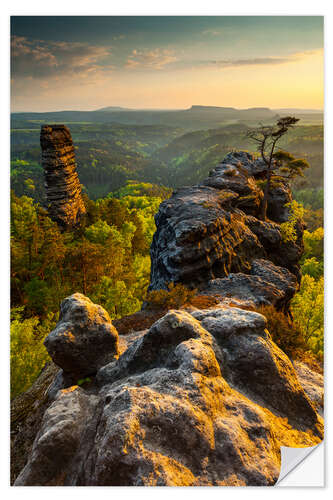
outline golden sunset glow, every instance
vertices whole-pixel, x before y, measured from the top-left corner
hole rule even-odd
[[[264,106],[273,108],[292,107],[321,109],[323,105],[323,50],[322,17],[217,17],[95,18],[83,21],[78,18],[70,18],[60,26],[55,18],[41,18],[35,25],[27,18],[12,18],[12,111],[44,111],[70,109],[92,110],[107,106],[165,109],[187,108],[194,104],[236,107],[240,108]]]

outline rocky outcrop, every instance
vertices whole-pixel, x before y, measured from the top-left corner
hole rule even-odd
[[[113,326],[107,312],[100,306],[92,303],[90,299],[81,294],[77,293],[65,299],[61,304],[60,311],[59,320],[54,330],[45,338],[44,345],[55,363],[63,369],[65,375],[73,376],[76,378],[84,377],[95,374],[99,368],[118,356],[118,332]]]
[[[276,180],[268,206],[272,220],[263,223],[259,218],[263,192],[258,186],[253,175],[258,176],[264,167],[259,160],[253,160],[249,154],[241,152],[228,154],[224,161],[211,171],[210,176],[199,185],[180,189],[173,193],[172,197],[161,204],[155,219],[157,229],[151,247],[151,273],[150,290],[165,289],[170,282],[182,283],[190,287],[205,288],[210,281],[228,276],[240,273],[250,275],[253,262],[259,259],[269,260],[273,265],[289,270],[300,282],[299,260],[303,251],[303,225],[298,224],[296,241],[283,241],[279,222],[285,222],[288,208],[284,206],[290,199],[290,189]],[[248,281],[254,283],[257,279],[239,276],[239,280]]]
[[[292,201],[292,195],[290,187],[287,181],[280,177],[274,177],[271,185],[269,195],[267,210],[268,217],[273,221],[280,223],[288,221],[289,212],[288,207],[285,206]],[[221,165],[231,165],[237,167],[237,169],[245,170],[247,174],[255,179],[264,179],[267,172],[267,167],[261,158],[257,158],[251,153],[243,151],[235,151],[227,154],[224,159]]]
[[[294,369],[290,360],[272,341],[266,327],[266,321],[265,317],[257,313],[236,308],[220,309],[216,308],[212,310],[204,310],[193,314],[205,329],[214,335],[223,353],[222,370],[223,375],[233,387],[257,401],[263,401],[264,406],[282,413],[297,426],[301,422],[310,427],[317,422],[317,416],[312,405],[307,397],[298,380]]]
[[[90,385],[62,387],[50,398],[26,464],[16,480],[15,485],[145,485],[149,486],[240,485],[273,485],[279,476],[280,466],[280,446],[312,446],[322,439],[322,420],[310,398],[318,398],[315,390],[304,392],[292,364],[285,354],[273,343],[267,330],[265,318],[260,314],[236,308],[218,306],[208,310],[188,312],[171,310],[148,330],[133,337],[120,357],[100,368]],[[70,319],[75,327],[76,317],[74,313]]]
[[[50,217],[60,225],[64,229],[77,226],[86,211],[81,195],[81,187],[77,173],[74,147],[69,129],[64,125],[57,125],[44,125],[41,129],[40,141],[42,150],[42,164],[44,171],[47,202],[47,207]]]
[[[23,439],[17,426],[14,443],[19,443],[23,453],[15,468],[16,485],[135,486],[274,485],[280,474],[280,446],[300,447],[313,446],[323,439],[322,401],[322,377],[301,362],[292,362],[271,339],[265,316],[245,308],[270,304],[286,313],[300,279],[298,262],[302,252],[302,224],[298,225],[296,242],[283,242],[279,224],[285,220],[284,206],[285,196],[279,192],[272,199],[271,210],[276,214],[266,223],[258,219],[263,194],[254,179],[264,174],[264,165],[247,153],[229,154],[201,185],[180,189],[161,204],[156,220],[157,229],[152,246],[151,289],[166,288],[169,282],[180,282],[199,289],[196,299],[213,299],[201,310],[192,305],[185,310],[160,311],[162,318],[149,317],[146,324],[141,317],[144,311],[116,323],[128,335],[119,335],[105,310],[80,294],[75,294],[62,301],[58,325],[46,339],[45,344],[53,361],[61,370],[52,369],[53,379],[39,384],[43,389],[42,403],[38,406],[38,417],[29,432],[28,445],[22,446]],[[26,417],[22,426],[24,432],[30,421]],[[143,326],[133,331],[132,325]]]

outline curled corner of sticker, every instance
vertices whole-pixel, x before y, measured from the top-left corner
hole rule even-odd
[[[280,474],[275,486],[295,486],[324,487],[324,443],[322,442],[315,446],[303,448],[297,448],[281,446],[281,465]]]

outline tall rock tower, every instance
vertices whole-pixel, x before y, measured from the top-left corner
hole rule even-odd
[[[74,148],[70,130],[64,125],[57,124],[53,125],[42,125],[40,139],[42,154],[42,165],[44,169],[46,191],[48,211],[51,218],[55,221],[64,229],[71,228],[79,225],[81,218],[86,212],[81,193],[81,187],[76,168],[76,164]]]

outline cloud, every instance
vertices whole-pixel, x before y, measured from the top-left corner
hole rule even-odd
[[[111,54],[111,48],[103,46],[95,46],[80,42],[58,42],[28,39],[27,37],[17,36],[13,36],[11,40],[11,70],[13,79],[22,78],[45,79],[53,76],[62,77],[70,77],[85,78],[93,72],[100,71],[104,71],[112,68],[111,64],[105,63]]]
[[[175,58],[174,52],[170,50],[157,48],[152,50],[140,50],[134,49],[128,58],[126,62],[125,67],[130,69],[137,68],[142,68],[160,70],[165,66],[178,60],[176,56]]]
[[[204,61],[200,61],[197,65],[214,66],[220,68],[230,67],[253,66],[263,66],[278,65],[285,64],[302,60],[306,57],[316,55],[322,53],[322,49],[318,49],[295,53],[287,56],[279,57],[260,57],[237,59],[227,59]]]
[[[234,59],[228,60],[217,60],[209,61],[208,64],[215,65],[221,67],[226,67],[235,66],[233,67],[241,66],[264,65],[272,65],[288,63],[291,59],[287,57],[259,57],[257,58]]]
[[[201,34],[205,36],[217,36],[221,35],[221,32],[219,31],[214,30],[210,29],[208,29],[201,32]]]

